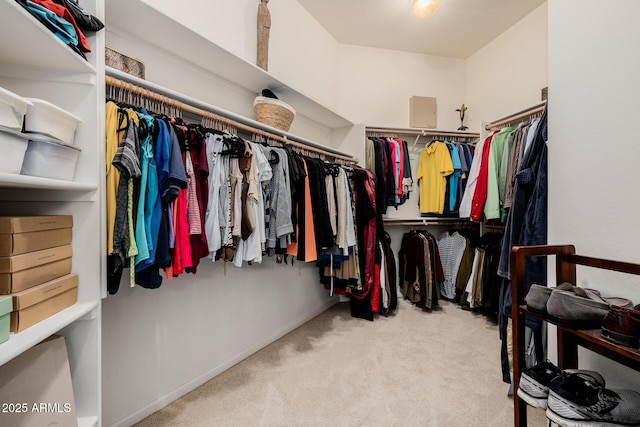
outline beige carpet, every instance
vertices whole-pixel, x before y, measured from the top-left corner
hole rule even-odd
[[[443,302],[440,310],[425,312],[402,300],[395,316],[378,318],[373,322],[351,318],[348,303],[338,304],[314,319],[139,423],[138,426],[463,426],[513,426],[513,401],[506,396],[508,386],[501,381],[499,360],[500,344],[496,325],[483,316],[462,310],[455,304]],[[529,426],[547,426],[543,411],[529,409]]]

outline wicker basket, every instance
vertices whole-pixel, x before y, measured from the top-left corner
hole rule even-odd
[[[257,96],[254,101],[254,113],[257,121],[277,129],[288,131],[296,114],[294,109],[283,101],[276,99],[261,96]]]

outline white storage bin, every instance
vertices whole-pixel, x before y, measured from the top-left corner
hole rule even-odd
[[[0,172],[19,174],[28,144],[28,138],[25,134],[6,128],[0,128]]]
[[[33,104],[28,107],[25,119],[25,132],[44,134],[58,139],[64,143],[71,145],[74,143],[75,132],[79,123],[82,122],[80,118],[45,100],[34,98],[26,98]]]
[[[76,166],[81,151],[79,148],[50,139],[40,137],[36,139],[29,140],[27,149],[22,164],[21,174],[69,181],[73,180]]]
[[[31,103],[30,101],[15,94],[0,86],[0,126],[13,129],[20,131],[22,130],[24,118],[28,107]]]

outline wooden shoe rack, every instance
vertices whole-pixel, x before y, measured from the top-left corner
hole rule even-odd
[[[631,274],[640,275],[640,264],[635,264],[577,255],[573,245],[541,245],[539,246],[529,246],[513,247],[511,254],[512,276],[512,300],[513,344],[513,368],[514,390],[518,389],[520,374],[525,366],[525,314],[553,324],[545,317],[528,312],[524,303],[525,257],[549,256],[555,254],[556,266],[556,285],[563,282],[568,282],[576,284],[576,266],[579,265]],[[578,368],[578,345],[586,348],[640,372],[640,350],[617,345],[602,338],[601,329],[587,330],[577,330],[556,325],[557,331],[558,366],[562,369]],[[526,403],[514,393],[514,426],[527,426]]]

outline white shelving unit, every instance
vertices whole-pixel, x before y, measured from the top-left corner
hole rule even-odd
[[[62,43],[58,38],[13,0],[0,1],[0,85],[21,96],[45,99],[80,117],[82,121],[76,133],[75,145],[82,149],[73,182],[0,173],[0,215],[29,214],[73,214],[73,272],[79,275],[78,303],[21,332],[12,334],[7,342],[0,344],[0,364],[6,363],[53,334],[65,335],[68,350],[79,426],[99,426],[101,417],[101,302],[103,278],[104,211],[99,193],[103,185],[104,153],[104,32],[86,35],[93,52],[84,59]],[[83,6],[90,13],[104,20],[104,0],[83,0]]]

